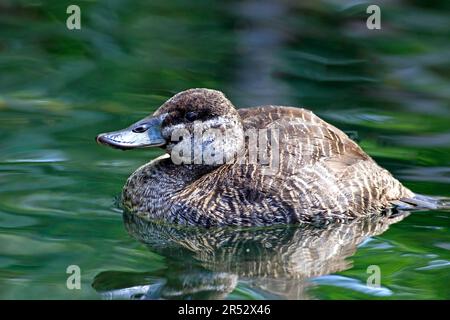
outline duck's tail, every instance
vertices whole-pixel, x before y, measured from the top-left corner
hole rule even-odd
[[[428,196],[417,194],[410,198],[403,198],[399,200],[392,202],[397,208],[407,210],[450,210],[450,198],[440,197]]]

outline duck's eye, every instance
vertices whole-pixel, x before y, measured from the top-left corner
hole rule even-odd
[[[198,117],[198,113],[194,111],[190,111],[185,114],[185,118],[189,121],[195,121]]]

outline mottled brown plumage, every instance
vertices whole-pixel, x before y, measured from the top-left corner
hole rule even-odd
[[[382,168],[342,131],[324,121],[308,110],[302,108],[267,106],[236,110],[228,99],[219,91],[204,89],[192,89],[180,93],[171,98],[156,111],[152,118],[162,117],[161,132],[166,142],[163,147],[170,153],[177,144],[186,142],[172,142],[171,137],[175,128],[184,128],[189,131],[193,130],[193,120],[200,120],[205,129],[214,128],[221,130],[232,129],[234,134],[226,143],[225,151],[238,156],[234,162],[220,165],[190,164],[175,165],[168,155],[158,158],[136,170],[127,181],[123,190],[123,202],[126,209],[134,214],[172,223],[205,226],[236,225],[245,226],[296,223],[321,224],[333,221],[343,221],[375,213],[391,205],[391,201],[414,197],[413,193],[402,185],[389,172]],[[267,129],[271,132],[279,132],[272,141],[269,133],[269,151],[279,148],[279,164],[273,174],[267,174],[267,165],[251,162],[248,151],[253,145],[241,137],[250,129]],[[269,155],[268,160],[273,160],[274,155]]]

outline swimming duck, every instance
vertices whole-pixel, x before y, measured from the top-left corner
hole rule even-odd
[[[98,143],[125,150],[148,147],[159,147],[165,149],[166,154],[138,168],[127,180],[122,193],[122,202],[126,211],[144,218],[176,224],[210,227],[215,226],[255,226],[297,223],[320,225],[332,222],[342,222],[373,214],[378,214],[384,208],[391,207],[393,203],[414,203],[415,194],[405,187],[386,170],[381,167],[341,130],[326,122],[307,109],[281,106],[265,106],[236,109],[222,92],[209,89],[191,89],[179,93],[168,100],[151,115],[123,130],[101,134],[96,137]]]

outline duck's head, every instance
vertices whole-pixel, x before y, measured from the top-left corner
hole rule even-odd
[[[186,160],[188,155],[193,160],[201,154],[212,153],[217,157],[217,152],[221,153],[226,159],[237,154],[243,149],[244,137],[240,116],[232,104],[221,91],[208,89],[190,89],[179,93],[168,100],[151,115],[122,130],[100,134],[96,138],[96,142],[123,150],[150,147],[160,147],[165,148],[175,162],[174,153]]]

